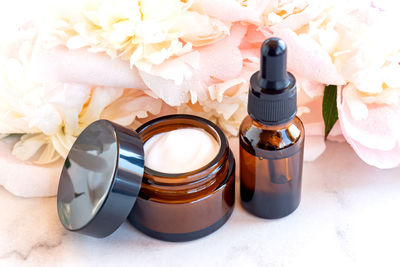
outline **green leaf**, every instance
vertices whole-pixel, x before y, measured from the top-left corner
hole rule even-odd
[[[335,85],[327,85],[324,90],[323,103],[322,112],[325,125],[325,140],[335,123],[338,119],[337,100],[337,86]]]
[[[85,192],[78,193],[74,192],[74,198],[78,198],[80,196],[85,194]]]
[[[67,157],[64,163],[64,166],[67,170],[71,165],[71,164],[68,157]]]

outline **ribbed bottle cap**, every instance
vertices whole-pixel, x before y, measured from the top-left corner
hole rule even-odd
[[[283,123],[292,119],[295,115],[297,111],[297,99],[296,80],[294,76],[286,71],[287,49],[285,44],[280,38],[269,38],[262,44],[260,62],[260,71],[253,74],[250,80],[250,86],[248,98],[248,113],[255,120],[265,124],[275,125]]]

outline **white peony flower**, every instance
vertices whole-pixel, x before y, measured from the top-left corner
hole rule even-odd
[[[36,32],[29,28],[28,31],[21,30],[19,38],[8,47],[3,47],[4,62],[1,66],[0,87],[0,137],[3,138],[9,135],[21,135],[20,139],[13,147],[12,154],[20,159],[40,164],[46,164],[57,161],[61,157],[65,158],[74,141],[84,128],[94,121],[100,119],[110,119],[124,125],[129,125],[137,118],[147,117],[149,112],[155,114],[160,112],[162,103],[160,99],[155,99],[141,90],[94,86],[79,84],[54,82],[48,83],[35,82],[31,76],[30,63],[33,51]]]
[[[106,0],[98,0],[94,1],[84,1],[75,9],[69,9],[56,17],[56,28],[53,33],[57,38],[53,44],[64,44],[71,49],[86,47],[92,52],[104,52],[113,57],[120,57],[127,60],[141,70],[150,70],[153,65],[159,65],[167,59],[184,54],[192,50],[192,46],[202,46],[218,41],[228,34],[230,26],[220,21],[190,10],[192,2],[175,0],[168,1],[156,0],[120,0],[116,1]]]

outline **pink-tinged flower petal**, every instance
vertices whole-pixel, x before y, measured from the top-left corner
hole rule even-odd
[[[307,105],[311,102],[315,101],[317,99],[311,97],[300,87],[298,87],[297,94],[297,105],[298,107],[302,106],[306,106]],[[311,110],[310,107],[309,109]]]
[[[327,140],[338,142],[345,142],[346,140],[343,135],[342,132],[341,128],[340,123],[341,122],[337,121],[332,128],[327,138]]]
[[[304,123],[305,131],[306,129],[306,134],[310,136],[324,136],[324,122],[322,121],[318,121],[316,122],[308,123]]]
[[[247,31],[247,26],[240,23],[234,23],[231,28],[230,30],[230,34],[226,40],[228,42],[235,46],[239,46],[241,44],[242,40],[245,35]]]
[[[201,99],[207,98],[207,84],[211,83],[212,79],[225,80],[233,79],[241,73],[242,67],[242,56],[238,48],[246,31],[247,27],[240,24],[233,24],[228,37],[214,44],[202,47],[197,51],[168,60],[158,66],[154,66],[147,70],[140,70],[139,73],[145,84],[149,88],[159,97],[171,106],[177,106],[190,100],[194,103]]]
[[[273,32],[268,32],[268,28],[261,28],[254,25],[248,25],[246,34],[242,41],[242,43],[240,47],[241,49],[252,48],[256,48],[260,49],[261,44],[266,38],[266,34],[269,34]]]
[[[379,168],[384,169],[394,168],[400,166],[400,147],[398,146],[390,150],[384,150],[372,149],[365,146],[361,144],[355,140],[348,137],[347,132],[343,131],[343,133],[347,141],[352,147],[357,154],[362,160],[368,164]]]
[[[158,76],[147,73],[143,71],[138,71],[145,84],[160,98],[168,104],[172,106],[178,106],[183,103],[185,103],[189,101],[188,91],[191,87],[186,87],[186,83],[185,80],[182,84],[178,85],[172,80],[162,78]]]
[[[300,116],[305,128],[306,139],[305,140],[305,150],[304,159],[307,161],[312,161],[318,158],[324,151],[326,147],[324,137],[325,133],[324,129],[325,129],[324,123],[322,115],[322,98],[318,97],[305,102],[300,104],[312,111],[308,113],[304,113]],[[329,134],[328,138],[329,140],[341,142],[343,139],[341,131],[338,123],[336,123]],[[300,95],[303,93],[300,91]]]
[[[307,161],[313,161],[317,159],[324,152],[326,148],[324,137],[323,135],[310,135],[310,136],[306,134],[305,142],[304,155],[304,160]]]
[[[196,10],[200,12],[224,21],[229,22],[244,21],[257,23],[260,19],[260,16],[264,9],[263,5],[265,6],[268,1],[264,1],[259,3],[260,5],[258,9],[254,9],[243,6],[237,1],[225,0],[220,0],[216,1],[212,0],[196,0],[193,4],[192,9]]]
[[[299,89],[304,91],[308,96],[312,98],[320,96],[323,96],[324,92],[325,85],[319,82],[305,78],[299,74],[293,73],[296,78],[297,82],[297,85]]]
[[[0,169],[2,170],[2,174],[0,177],[0,185],[1,185],[10,192],[17,196],[26,197],[43,197],[56,195],[60,173],[62,168],[62,160],[56,162],[48,165],[41,166],[28,163],[17,159],[11,155],[11,149],[16,140],[12,138],[7,138],[0,141]]]
[[[200,70],[200,52],[195,51],[175,58],[167,60],[159,65],[154,65],[145,70],[139,70],[139,74],[145,85],[153,92],[155,96],[160,98],[168,104],[172,106],[178,106],[183,103],[186,103],[190,98],[188,93],[193,91],[192,102],[196,102],[198,97],[206,97],[206,86],[202,84],[202,79],[198,78],[196,70]]]
[[[302,114],[301,119],[303,122],[305,130],[305,140],[304,161],[314,161],[325,151],[326,147],[324,137],[324,125],[322,117],[322,103],[321,98],[317,98],[306,103],[304,103],[307,108],[311,110],[311,112]]]
[[[243,60],[247,60],[253,63],[257,63],[257,67],[259,68],[259,56],[260,52],[259,49],[255,48],[251,48],[253,49],[240,49],[240,50]]]
[[[338,73],[328,53],[321,48],[311,37],[305,34],[296,35],[291,29],[274,27],[273,30],[273,36],[276,36],[282,39],[286,42],[288,49],[288,69],[302,76],[307,79],[324,84],[332,84],[341,85],[345,83],[342,77]]]
[[[352,112],[351,107],[353,104],[352,99],[346,96],[348,91],[355,91],[356,89],[350,84],[343,88],[342,98],[338,105],[340,112],[342,123],[342,129],[346,132],[348,137],[356,140],[361,144],[366,146],[372,149],[387,150],[393,149],[397,144],[399,140],[400,126],[400,107],[393,105],[385,105],[369,104],[364,106],[367,110],[367,117],[358,119],[354,117],[355,112]]]
[[[350,97],[346,97],[347,93],[356,90],[352,84],[350,84],[338,91],[338,110],[341,127],[344,136],[349,143],[363,160],[369,164],[381,168],[392,168],[400,165],[400,139],[399,135],[400,131],[400,107],[395,105],[390,105],[364,104],[367,109],[367,117],[355,119],[353,114],[358,114],[351,110],[354,99]],[[350,94],[354,96],[357,94]]]
[[[279,24],[280,27],[284,28],[288,28],[294,31],[298,30],[299,29],[303,26],[307,24],[313,19],[323,12],[323,8],[324,8],[326,4],[319,4],[318,1],[316,3],[310,4],[303,10],[301,12],[292,14],[284,19]]]
[[[153,65],[148,69],[141,69],[141,71],[145,72],[152,75],[158,76],[165,79],[173,80],[176,85],[181,85],[184,80],[188,80],[192,78],[193,72],[194,70],[199,68],[200,61],[200,57],[199,52],[195,51],[188,53],[178,57],[167,60],[162,63],[158,65]]]
[[[302,122],[306,125],[312,123],[323,123],[322,110],[322,98],[315,98],[313,99],[307,98],[307,95],[301,91],[300,91],[298,96],[298,106],[306,106],[312,112],[308,113],[304,113],[301,117]],[[323,134],[323,130],[320,130],[322,131],[317,133],[319,134]],[[318,134],[316,133],[312,132],[314,133],[312,134]]]
[[[142,90],[126,89],[121,97],[105,108],[101,115],[101,118],[110,120],[122,125],[126,126],[131,124],[137,118],[143,118],[148,117],[149,113],[153,114],[157,114],[160,112],[162,105],[162,99],[156,99],[148,95]]]
[[[324,131],[325,127],[323,121],[320,121],[312,123],[304,123],[306,137],[305,142],[304,161],[313,161],[317,159],[324,152],[326,148],[324,135]],[[344,140],[342,134],[340,130],[339,123],[336,123],[332,129],[328,137],[329,140],[339,142],[343,142]]]
[[[211,100],[216,100],[221,103],[223,100],[224,95],[228,90],[233,91],[235,91],[230,94],[231,98],[239,89],[242,84],[246,83],[247,80],[240,77],[240,78],[229,80],[225,82],[221,83],[216,83],[207,88],[209,89],[208,90],[210,95]]]
[[[62,47],[58,47],[50,50],[44,49],[38,49],[34,55],[32,61],[32,77],[36,80],[43,82],[53,82],[55,81],[69,83],[77,83],[94,85],[99,86],[105,86],[125,88],[146,89],[146,87],[142,81],[135,67],[130,70],[129,62],[118,59],[112,59],[107,55],[91,53],[85,50],[77,50],[71,51]]]
[[[356,71],[352,76],[350,81],[352,81],[358,89],[360,91],[373,94],[377,94],[382,92],[383,91],[382,84],[383,77],[382,76],[382,72],[380,69],[376,68],[377,69],[369,69]],[[352,59],[349,60],[352,61]]]
[[[162,102],[161,108],[159,113],[157,114],[152,114],[150,113],[147,117],[143,118],[139,118],[130,126],[133,130],[135,127],[133,126],[136,126],[136,128],[145,123],[151,120],[155,119],[159,117],[164,116],[175,114],[177,114],[177,109],[178,108],[167,105],[165,102]]]
[[[237,77],[241,73],[242,67],[242,56],[238,47],[246,32],[246,27],[239,24],[232,25],[230,36],[215,44],[199,49],[200,55],[200,67],[201,76],[205,77],[205,81],[211,77],[225,81]]]

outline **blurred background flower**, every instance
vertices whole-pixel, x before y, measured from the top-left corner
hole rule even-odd
[[[74,140],[87,125],[98,119],[104,118],[132,128],[155,116],[173,113],[190,113],[205,117],[219,124],[229,136],[235,136],[242,120],[247,114],[247,95],[250,75],[259,69],[259,48],[265,39],[274,36],[282,38],[288,45],[288,69],[296,76],[298,83],[298,114],[304,122],[306,130],[305,160],[314,160],[325,150],[325,138],[337,141],[347,141],[364,161],[380,168],[391,168],[400,165],[400,43],[399,38],[390,28],[400,23],[392,2],[350,1],[279,0],[269,1],[254,0],[240,1],[230,0],[156,1],[152,0],[130,1],[123,0],[41,1],[33,4],[23,0],[18,0],[6,10],[2,18],[8,26],[1,30],[4,41],[1,45],[0,123],[1,151],[0,164],[14,166],[0,179],[0,183],[15,194],[25,196],[55,195],[59,168]],[[324,107],[334,105],[334,111],[328,114]],[[23,11],[17,6],[31,6],[30,12]]]

